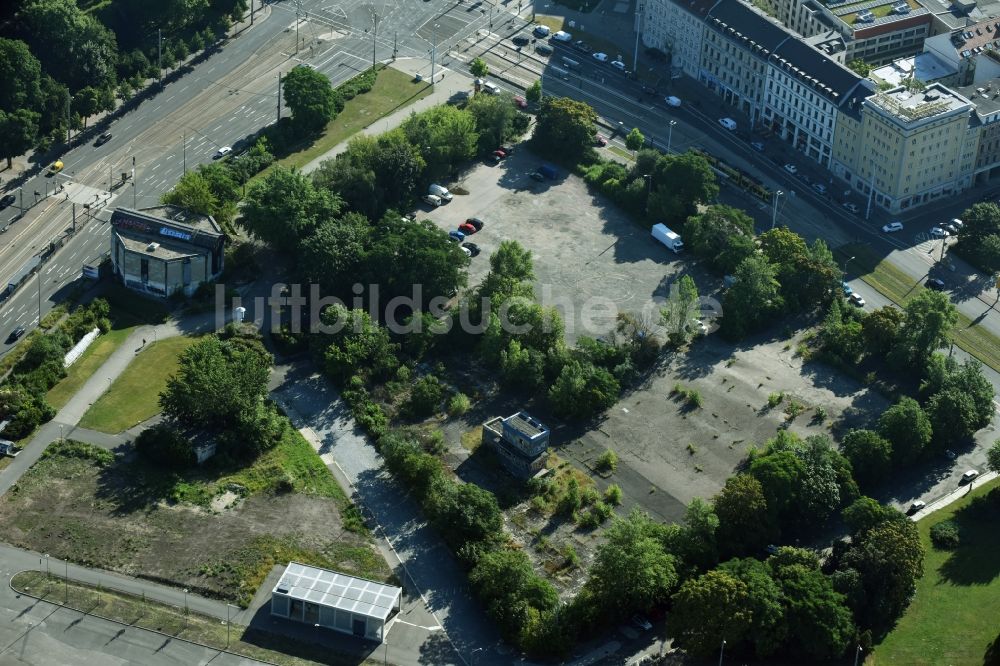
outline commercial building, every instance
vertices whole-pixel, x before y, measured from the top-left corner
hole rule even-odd
[[[402,588],[290,561],[272,592],[271,615],[326,628],[343,633],[382,642],[400,609]]]
[[[919,81],[925,84],[937,82],[949,86],[959,85],[961,76],[957,67],[943,60],[933,53],[929,52],[923,52],[914,56],[908,56],[874,69],[869,73],[869,77],[877,84],[895,87],[905,84],[909,81]]]
[[[482,438],[484,443],[496,452],[503,465],[515,476],[521,479],[529,479],[543,469],[548,457],[549,429],[525,412],[520,412],[505,418],[497,416],[483,424]]]
[[[128,288],[159,296],[169,296],[178,291],[190,296],[203,283],[214,281],[224,269],[225,235],[212,217],[195,214],[174,206],[160,206],[139,210],[118,207],[112,214],[111,260],[113,272]]]

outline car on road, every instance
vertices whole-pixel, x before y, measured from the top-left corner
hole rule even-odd
[[[457,242],[461,242],[465,239],[465,235],[462,231],[454,230],[450,231],[448,235],[450,240]]]
[[[563,31],[558,31],[552,35],[550,40],[566,43],[570,43],[572,40],[572,36],[570,33]]]
[[[853,289],[846,281],[842,283],[842,290],[845,297],[850,297],[853,293]]]
[[[524,109],[528,107],[528,103],[525,97],[518,95],[513,96],[513,101],[515,106],[520,109]]]
[[[824,195],[828,192],[826,186],[821,183],[812,183],[812,187],[819,195]]]
[[[941,279],[935,278],[928,278],[925,284],[927,288],[937,291],[944,291],[946,287],[945,283]]]
[[[215,159],[219,159],[224,157],[228,155],[232,152],[232,148],[229,146],[222,146],[215,152],[212,158]]]
[[[642,85],[641,89],[643,93],[647,95],[654,96],[658,95],[658,91],[656,88],[646,85]]]
[[[941,225],[943,229],[947,231],[952,235],[957,235],[958,231],[958,227],[955,226],[949,222]]]
[[[675,96],[667,96],[664,101],[668,106],[673,107],[680,107],[682,103],[681,99]]]
[[[621,61],[615,60],[610,63],[612,67],[614,67],[619,70],[625,72],[626,68],[625,64]]]
[[[595,138],[595,142],[597,146],[601,147],[605,147],[608,143],[608,139],[602,135],[598,134]]]
[[[26,331],[24,327],[18,326],[10,333],[7,339],[8,344],[15,342],[23,337]]]
[[[963,474],[961,479],[961,483],[968,483],[972,481],[979,476],[978,470],[973,469],[967,471]]]
[[[737,127],[736,121],[731,118],[725,117],[718,119],[718,123],[726,129],[730,131],[736,131]]]
[[[753,141],[750,145],[755,151],[760,152],[765,152],[765,143],[762,141]]]
[[[964,226],[964,222],[961,219],[957,218],[953,218],[950,222],[951,225],[956,227],[956,228],[960,229]]]
[[[527,35],[523,35],[519,34],[511,38],[511,40],[515,45],[520,46],[524,46],[530,44],[530,39]]]
[[[919,500],[912,502],[907,512],[908,515],[912,515],[918,512],[926,507],[926,502]]]
[[[578,50],[584,53],[590,53],[593,49],[582,40],[579,40],[574,43],[574,47]]]
[[[931,237],[938,238],[946,238],[950,235],[948,231],[939,226],[935,226],[930,229],[930,233]]]
[[[843,208],[853,214],[858,214],[860,209],[857,205],[852,202],[844,202],[842,205]]]
[[[947,458],[951,460],[955,460],[957,458],[957,454],[953,451],[950,449],[945,449],[944,454]]]
[[[480,219],[476,217],[471,217],[466,220],[466,223],[472,225],[475,229],[477,231],[481,230],[486,224]]]
[[[15,203],[16,199],[15,195],[11,194],[7,194],[0,198],[0,211]]]
[[[458,230],[467,236],[474,234],[478,231],[475,226],[467,222],[458,225]]]
[[[898,221],[894,221],[882,226],[882,231],[886,233],[893,233],[901,231],[904,229],[904,225]]]
[[[600,62],[608,62],[608,55],[603,52],[596,52],[591,55],[594,59]]]
[[[94,147],[98,147],[108,142],[112,137],[112,132],[104,132],[98,136],[94,143]]]
[[[553,47],[547,44],[543,43],[538,43],[535,47],[535,51],[540,54],[545,55],[551,55],[554,51]]]
[[[783,168],[787,172],[792,175],[797,174],[798,170],[796,165],[790,163],[786,163]]]
[[[48,170],[50,175],[59,173],[63,170],[64,164],[62,160],[57,160],[51,164]]]
[[[422,201],[427,204],[433,207],[438,207],[442,205],[442,199],[438,196],[434,194],[427,194],[422,197]]]
[[[631,622],[635,628],[645,631],[649,631],[653,628],[652,625],[647,618],[640,614],[636,614],[631,617]]]
[[[866,304],[865,300],[860,294],[856,293],[852,293],[848,298],[848,302],[857,307],[864,307]]]
[[[536,25],[533,29],[533,34],[537,37],[542,37],[540,38],[548,37],[550,33],[550,27],[543,25]]]
[[[481,251],[479,247],[475,243],[469,242],[465,242],[461,246],[469,251],[469,256],[474,257],[479,255]]]

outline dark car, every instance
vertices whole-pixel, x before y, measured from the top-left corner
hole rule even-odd
[[[471,217],[466,220],[466,223],[472,225],[477,231],[481,230],[484,226],[484,222],[480,219],[476,217]]]
[[[8,194],[0,198],[0,210],[12,205],[16,202],[16,197],[12,194]]]
[[[765,145],[763,141],[753,141],[750,145],[755,151],[760,152],[765,152]]]
[[[657,89],[651,86],[643,85],[642,88],[642,92],[647,95],[655,96],[659,95]]]
[[[530,38],[525,35],[516,35],[510,39],[515,45],[522,46],[528,45],[530,42]]]
[[[937,278],[929,278],[926,282],[926,287],[933,290],[938,291],[944,291],[946,287],[945,283],[941,280]]]
[[[462,246],[468,249],[472,258],[479,255],[481,251],[479,247],[475,243],[467,242],[462,244]]]
[[[554,50],[550,45],[542,43],[538,43],[535,47],[536,52],[540,54],[547,55],[551,55]]]
[[[12,331],[7,338],[7,342],[10,343],[16,342],[19,339],[26,333],[25,328],[19,326]]]
[[[578,50],[584,53],[589,53],[592,51],[591,47],[581,40],[576,41],[573,46]]]
[[[530,177],[535,180],[541,182],[545,181],[546,179],[544,175],[536,171],[530,174]]]
[[[95,147],[100,146],[108,142],[112,137],[112,132],[105,132],[98,136],[94,144]]]

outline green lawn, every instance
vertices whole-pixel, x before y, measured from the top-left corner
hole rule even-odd
[[[893,301],[901,306],[925,289],[920,280],[914,279],[881,257],[868,244],[848,244],[836,249],[834,253],[841,267],[848,258],[853,257],[848,266],[848,273],[859,275],[862,280]],[[959,318],[951,336],[955,344],[995,370],[1000,371],[1000,339],[982,327],[974,324],[966,315],[959,313]]]
[[[48,402],[57,410],[63,407],[94,373],[124,341],[131,333],[135,327],[130,326],[125,328],[115,329],[106,334],[99,336],[72,366],[67,371],[67,376],[52,388],[47,395]]]
[[[135,358],[109,389],[93,404],[80,421],[82,427],[113,434],[121,432],[146,420],[160,412],[158,401],[160,392],[165,388],[167,380],[177,369],[180,352],[195,342],[194,338],[179,336],[151,344]]]
[[[925,548],[924,575],[917,583],[914,599],[894,630],[878,645],[866,663],[870,665],[904,664],[910,666],[953,664],[984,664],[984,653],[1000,631],[1000,531],[997,527],[995,508],[991,517],[967,509],[973,499],[987,494],[991,489],[1000,493],[1000,480],[995,480],[974,490],[960,501],[918,522],[921,538]],[[952,518],[960,525],[962,544],[954,551],[936,550],[930,543],[929,532],[932,525]]]
[[[343,111],[327,125],[323,135],[316,142],[300,151],[278,160],[276,164],[284,166],[301,168],[380,119],[430,94],[432,90],[428,82],[415,82],[411,76],[392,67],[385,67],[379,71],[374,87],[369,92],[361,94],[346,102]],[[269,172],[270,167],[254,177],[259,179]]]

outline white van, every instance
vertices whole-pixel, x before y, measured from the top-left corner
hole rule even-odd
[[[732,131],[736,131],[737,127],[736,121],[727,117],[718,119],[719,124],[728,130]]]
[[[441,198],[436,195],[432,194],[428,194],[423,197],[422,200],[429,205],[433,207],[439,207],[442,203]]]
[[[551,35],[551,39],[554,41],[565,42],[567,43],[572,41],[572,35],[564,31],[558,31]]]
[[[488,81],[482,83],[482,91],[488,94],[494,95],[500,93],[500,88],[495,83]]]
[[[435,195],[445,202],[449,202],[453,199],[453,195],[445,187],[435,184],[429,186],[429,195]]]

